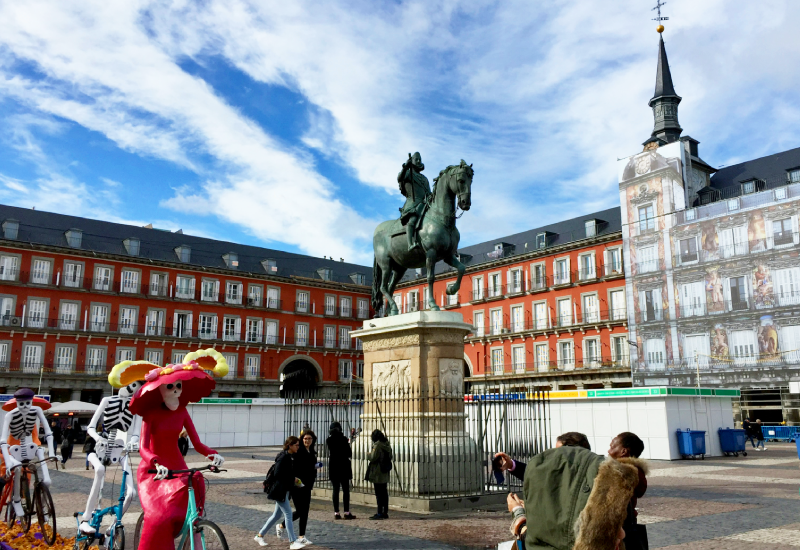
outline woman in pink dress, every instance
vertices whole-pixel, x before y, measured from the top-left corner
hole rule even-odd
[[[141,460],[137,473],[139,497],[144,513],[144,518],[139,547],[151,550],[174,550],[174,538],[178,535],[185,520],[188,504],[188,479],[185,475],[165,480],[168,470],[187,469],[186,464],[178,446],[178,436],[185,428],[196,451],[204,455],[217,467],[225,461],[218,453],[201,442],[186,407],[188,403],[197,401],[209,395],[216,385],[208,371],[223,377],[229,369],[221,353],[211,349],[189,353],[182,364],[173,364],[163,368],[144,362],[127,362],[129,368],[150,369],[145,378],[145,385],[137,391],[130,404],[130,410],[143,418],[140,441]],[[193,486],[198,507],[202,512],[206,486],[195,478]]]

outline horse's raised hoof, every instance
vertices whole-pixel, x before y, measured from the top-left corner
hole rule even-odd
[[[454,285],[451,284],[447,286],[446,290],[446,294],[448,295],[452,295],[457,294],[458,290],[459,289],[456,289]]]

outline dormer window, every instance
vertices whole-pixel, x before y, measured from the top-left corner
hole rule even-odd
[[[587,238],[596,236],[597,232],[597,227],[596,220],[586,220],[585,223],[585,234]]]
[[[69,229],[65,234],[67,241],[69,247],[76,248],[80,248],[82,243],[82,231],[79,229]]]
[[[800,168],[793,168],[795,169],[788,170],[787,173],[787,177],[789,182],[792,183],[800,183]]]
[[[328,281],[332,280],[332,269],[328,268],[320,268],[316,271],[322,279],[326,281]]]
[[[350,275],[350,277],[354,284],[361,285],[365,285],[366,283],[366,276],[362,273],[354,273]]]
[[[239,264],[238,259],[238,254],[230,252],[223,255],[223,259],[225,262],[227,267],[231,269],[237,269]]]
[[[546,247],[546,243],[547,239],[546,233],[539,233],[536,237],[536,248],[538,249],[542,249]]]
[[[4,221],[2,225],[3,233],[3,237],[8,240],[14,240],[18,238],[19,223],[18,221],[11,219]]]
[[[268,274],[276,274],[278,270],[277,260],[273,259],[266,259],[261,262],[262,266]]]
[[[140,240],[136,238],[128,238],[123,241],[123,243],[127,252],[130,256],[139,256],[140,252]]]
[[[191,258],[191,247],[186,245],[182,245],[174,249],[179,260],[183,263],[189,263]]]

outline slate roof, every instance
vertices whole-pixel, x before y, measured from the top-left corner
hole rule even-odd
[[[361,273],[366,276],[366,285],[372,285],[372,268],[360,265],[236,243],[217,240],[162,230],[109,222],[4,205],[0,205],[0,223],[12,219],[19,222],[18,241],[58,247],[69,248],[65,234],[70,229],[80,229],[82,233],[81,249],[101,253],[128,256],[123,240],[130,238],[140,239],[140,252],[138,257],[181,264],[174,249],[183,245],[191,247],[190,261],[186,265],[229,269],[222,256],[232,251],[237,254],[239,263],[236,271],[244,273],[268,274],[283,277],[299,276],[322,280],[316,270],[329,267],[334,275],[330,281],[353,284],[350,274]],[[277,271],[268,273],[260,262],[266,259],[274,259],[277,263]]]
[[[652,100],[664,96],[673,96],[678,97],[674,88],[667,56],[663,39],[660,35],[659,44],[659,51],[655,91]]]
[[[609,235],[621,231],[621,210],[618,206],[609,209],[584,215],[511,235],[488,240],[477,244],[460,248],[461,261],[469,267],[507,257],[536,251],[536,236],[541,233],[547,233],[548,237],[546,250],[573,242],[586,239],[585,222],[593,219],[598,221],[597,230],[597,236]],[[443,262],[439,262],[436,267],[436,274],[454,270]],[[409,270],[403,278],[404,282],[418,277],[414,270]],[[495,254],[495,248],[497,244],[503,244],[504,248],[502,254]],[[465,254],[472,257],[465,260]]]
[[[787,182],[787,170],[800,168],[800,148],[795,148],[786,151],[737,164],[721,168],[711,176],[710,186],[717,189],[722,189],[738,185],[743,182],[754,179],[759,179],[771,183]]]

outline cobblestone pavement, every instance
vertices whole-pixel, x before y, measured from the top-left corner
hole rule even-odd
[[[640,522],[646,523],[651,547],[672,550],[736,550],[755,547],[770,550],[800,550],[800,465],[794,445],[772,443],[766,452],[750,452],[747,457],[740,456],[692,461],[652,462],[647,495],[639,501]],[[351,521],[334,521],[330,503],[314,500],[306,535],[321,550],[402,550],[475,550],[494,547],[498,542],[508,539],[509,515],[503,508],[426,514],[417,514],[392,509],[389,520],[375,522],[367,519],[375,510],[364,507],[352,507],[358,519]],[[207,500],[207,516],[221,525],[232,549],[257,548],[252,538],[274,509],[261,491],[260,482],[276,453],[274,448],[223,449],[228,473],[208,476],[211,484]],[[66,471],[53,472],[54,499],[59,518],[59,531],[68,536],[75,534],[75,521],[71,514],[82,509],[90,486],[93,472],[84,470],[83,456],[68,462]],[[111,495],[118,495],[121,473],[108,472],[103,504],[108,505]],[[126,516],[130,549],[134,524],[140,511],[137,501]],[[288,541],[279,542],[272,532],[266,540],[272,548],[288,548]],[[203,465],[203,458],[195,454],[188,457],[189,464]]]

